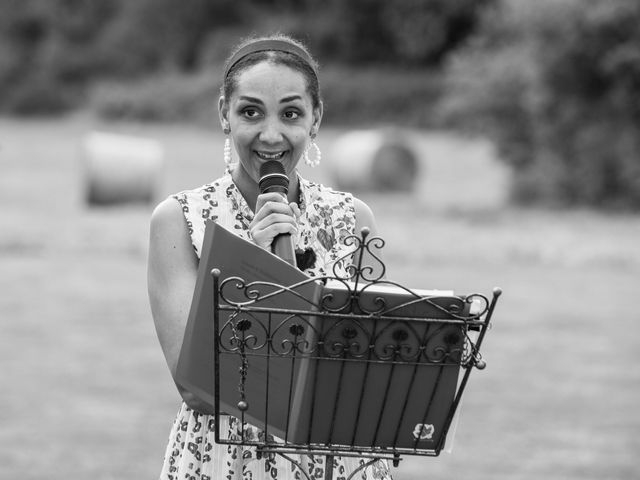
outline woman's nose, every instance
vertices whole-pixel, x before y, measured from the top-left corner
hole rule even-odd
[[[276,119],[267,118],[264,122],[260,134],[259,138],[262,142],[271,144],[278,143],[283,139],[280,122]]]

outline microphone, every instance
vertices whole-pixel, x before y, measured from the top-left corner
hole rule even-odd
[[[286,174],[283,165],[275,160],[265,162],[261,165],[260,169],[259,190],[261,194],[264,193],[275,192],[280,193],[286,198],[288,193],[289,179]],[[271,251],[277,256],[293,266],[297,266],[293,239],[290,234],[278,234],[274,239],[271,245]]]

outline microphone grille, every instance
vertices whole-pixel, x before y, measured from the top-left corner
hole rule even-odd
[[[284,166],[279,162],[274,160],[272,161],[267,161],[260,166],[260,173],[259,188],[261,193],[265,193],[271,191],[280,191],[286,193],[288,190],[289,180],[285,172]]]

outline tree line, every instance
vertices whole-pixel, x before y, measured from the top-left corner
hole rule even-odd
[[[201,115],[202,105],[211,105],[219,87],[219,71],[229,49],[243,36],[281,31],[305,41],[321,63],[326,122],[336,124],[393,123],[422,128],[451,128],[489,136],[515,173],[513,198],[520,203],[640,210],[640,0],[629,0],[253,0],[0,0],[0,112],[18,114],[58,113],[88,106],[104,117],[181,121]]]
[[[0,0],[0,111],[19,113],[40,113],[64,111],[78,106],[88,85],[103,79],[135,79],[165,72],[195,72],[220,64],[230,47],[249,32],[266,33],[277,31],[291,34],[306,42],[323,63],[347,63],[352,66],[376,64],[401,65],[415,68],[436,66],[472,32],[480,11],[490,0],[394,0],[329,0],[321,2],[308,0]]]

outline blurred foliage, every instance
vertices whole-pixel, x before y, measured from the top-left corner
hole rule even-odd
[[[57,113],[88,107],[108,118],[177,121],[214,118],[222,63],[230,48],[244,35],[286,32],[306,42],[321,62],[326,123],[343,124],[393,123],[418,127],[448,126],[478,132],[493,137],[501,155],[515,169],[514,199],[524,203],[550,202],[559,205],[587,205],[640,209],[640,0],[349,0],[184,0],[0,0],[0,112],[19,114]]]
[[[354,62],[370,61],[414,66],[437,65],[444,57],[458,46],[473,31],[479,12],[494,1],[488,0],[393,0],[351,0],[349,1],[338,1],[341,24],[341,58]]]
[[[495,0],[329,0],[323,3],[310,0],[134,0],[0,0],[0,111],[24,114],[55,113],[84,106],[93,87],[105,81],[106,85],[97,88],[98,98],[90,103],[109,102],[105,96],[108,89],[126,98],[125,85],[132,85],[132,92],[140,93],[140,86],[147,84],[154,91],[167,94],[179,102],[187,102],[186,93],[200,93],[194,85],[202,85],[201,73],[219,67],[232,45],[248,34],[289,33],[307,42],[323,65],[341,63],[347,68],[376,64],[416,69],[434,68],[471,33],[481,8]],[[175,118],[185,107],[178,107],[179,112],[169,113],[168,98],[159,99],[157,108],[150,105],[150,93],[139,107],[131,106],[131,115],[140,110],[155,118]],[[182,80],[188,92],[168,93],[172,87],[182,88]],[[113,113],[113,104],[103,108]]]
[[[640,210],[640,3],[636,0],[537,0],[506,0],[486,12],[474,42],[450,58],[442,111],[450,124],[491,136],[495,141],[503,158],[515,168],[514,198],[523,203],[549,203],[557,205],[579,205]]]
[[[423,70],[375,67],[352,69],[341,67],[327,68],[322,73],[324,108],[323,122],[331,124],[369,126],[384,123],[414,127],[435,127],[438,123],[434,107],[438,102],[442,89],[442,76],[437,70]]]
[[[212,125],[217,117],[217,102],[220,87],[218,79],[222,72],[204,70],[195,74],[187,74],[175,72],[132,80],[125,83],[117,81],[102,81],[93,87],[88,106],[103,119],[118,121],[126,120],[160,122],[178,122],[187,121]]]
[[[233,0],[190,0],[186,3],[172,0],[139,0],[135,1],[115,0],[0,0],[0,109],[14,113],[55,113],[81,106],[86,100],[87,86],[101,79],[131,79],[167,70],[191,71],[196,69],[202,44],[208,31],[229,23],[238,23],[241,18],[241,3]]]
[[[324,108],[323,124],[370,126],[386,123],[416,127],[435,127],[438,123],[432,107],[437,104],[442,88],[442,76],[435,71],[389,69],[377,67],[350,69],[343,67],[329,67],[322,70],[322,89]],[[178,122],[187,120],[210,125],[217,122],[217,100],[219,95],[221,71],[214,68],[203,70],[196,74],[173,73],[125,82],[100,82],[92,91],[89,107],[103,118],[111,120],[133,120]]]

